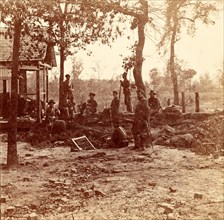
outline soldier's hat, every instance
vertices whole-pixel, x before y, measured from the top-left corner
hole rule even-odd
[[[51,103],[55,104],[56,102],[52,99],[51,98],[48,102],[48,104],[52,104]]]
[[[152,89],[149,94],[153,94],[156,95],[156,91],[155,93]]]
[[[91,92],[90,91],[89,96],[95,96],[95,93]]]
[[[117,95],[118,93],[118,92],[114,90],[112,93]]]
[[[65,77],[68,78],[66,77],[71,77],[70,74],[66,74]]]
[[[122,75],[123,78],[126,78],[127,76],[127,72],[124,72]]]

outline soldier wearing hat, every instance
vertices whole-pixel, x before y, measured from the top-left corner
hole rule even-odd
[[[155,93],[152,89],[149,94],[150,96],[148,100],[148,104],[150,108],[151,114],[151,116],[154,116],[158,114],[161,107],[160,103],[158,99],[159,98],[154,97],[156,96],[156,91]]]
[[[137,94],[138,102],[136,106],[135,111],[134,120],[132,128],[132,132],[134,139],[135,145],[133,149],[144,150],[147,146],[149,142],[150,138],[150,131],[149,124],[150,110],[147,101],[145,97],[145,93],[142,89],[138,89],[140,90],[137,90]]]
[[[119,127],[119,104],[118,93],[117,91],[113,91],[112,93],[114,98],[113,99],[111,103],[111,109],[110,107],[111,113],[111,117],[114,125],[114,127],[117,123]]]
[[[45,119],[47,131],[49,131],[51,133],[52,128],[53,124],[60,114],[60,111],[56,108],[54,106],[56,102],[52,99],[50,99],[48,103],[48,107],[46,111],[46,115]]]
[[[89,97],[89,100],[87,100],[86,107],[86,114],[88,115],[92,115],[96,113],[97,111],[97,107],[98,105],[95,99],[94,100],[95,94],[96,93],[90,92],[89,95],[90,99]]]
[[[132,112],[131,96],[130,83],[128,79],[127,78],[127,73],[125,73],[127,72],[123,73],[122,78],[123,76],[123,82],[122,80],[120,81],[122,88],[123,86],[124,102],[126,106],[126,108],[128,112]]]
[[[71,81],[71,76],[68,74],[65,75],[66,79],[63,83],[63,94],[65,102],[66,104],[68,99],[73,105],[74,103],[74,98],[73,93],[74,89],[73,85]]]

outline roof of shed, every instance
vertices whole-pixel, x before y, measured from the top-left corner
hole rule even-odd
[[[20,41],[21,45],[20,50],[20,61],[23,62],[41,61],[55,67],[57,66],[56,61],[54,46],[42,41],[42,42],[29,36],[22,36]],[[13,46],[13,38],[10,38],[6,33],[6,28],[0,28],[0,63],[13,61],[12,60]]]

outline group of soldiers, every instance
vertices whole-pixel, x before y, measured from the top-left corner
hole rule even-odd
[[[147,101],[145,91],[142,89],[137,89],[137,97],[138,101],[134,111],[134,119],[132,127],[132,132],[135,144],[133,149],[139,150],[143,150],[152,144],[150,129],[150,117],[154,117],[160,112],[161,106],[155,92],[152,89],[149,94],[150,96]],[[119,108],[120,104],[119,95],[118,91],[112,91],[113,99],[110,106],[110,114],[113,125],[115,131],[120,128],[120,115]],[[73,86],[72,85],[69,74],[66,74],[66,79],[63,83],[63,94],[64,98],[65,106],[74,106]],[[95,93],[91,92],[89,94],[89,100],[81,105],[79,114],[92,115],[96,114],[98,105],[95,99]],[[121,79],[121,85],[123,88],[124,98],[124,102],[126,106],[127,112],[132,112],[130,83],[128,79],[126,74],[123,74],[123,82]],[[60,111],[54,107],[55,101],[51,100],[48,102],[49,106],[46,112],[46,121],[48,125],[49,130],[56,118],[60,115]]]

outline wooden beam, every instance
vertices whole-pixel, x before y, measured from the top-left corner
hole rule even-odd
[[[50,101],[49,100],[49,80],[48,73],[48,69],[46,69],[46,102]]]
[[[185,93],[183,92],[181,93],[182,99],[181,98],[182,106],[182,113],[185,113],[186,111],[185,98]]]
[[[40,61],[39,60],[39,64],[41,67],[45,67],[49,69],[52,69],[52,66],[46,63],[44,63]]]
[[[19,67],[19,70],[25,70],[32,71],[36,71],[40,69],[36,66],[23,65]]]
[[[41,109],[40,94],[40,72],[39,68],[36,72],[36,92],[37,108],[37,122],[40,123],[41,123]]]
[[[3,82],[3,93],[6,93],[7,91],[7,85],[6,80],[3,80],[2,84]]]
[[[195,92],[195,112],[200,112],[199,101],[200,103],[199,98],[199,93],[197,92]]]
[[[43,70],[43,98],[44,106],[43,107],[45,111],[46,109],[46,76],[47,72],[46,71],[46,67],[44,67]]]

